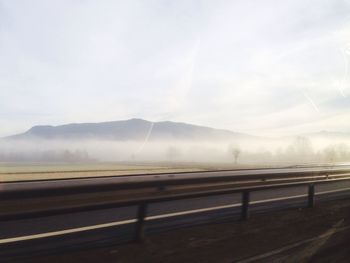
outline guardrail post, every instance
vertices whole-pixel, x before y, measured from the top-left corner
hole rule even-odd
[[[139,242],[143,240],[144,238],[145,220],[145,219],[147,212],[147,203],[143,203],[138,206],[137,217],[137,219],[135,233],[135,241]]]
[[[308,207],[310,208],[314,207],[315,203],[315,186],[314,184],[310,184],[308,187]]]
[[[242,198],[241,215],[241,220],[243,221],[248,219],[249,215],[249,210],[250,196],[250,192],[248,191],[243,191],[242,194]]]

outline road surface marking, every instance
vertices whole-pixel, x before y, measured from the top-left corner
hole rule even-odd
[[[50,232],[37,234],[33,235],[16,237],[3,239],[0,239],[0,244],[3,244],[16,242],[28,240],[37,239],[55,236],[63,235],[73,233],[86,231],[115,226],[127,224],[134,223],[138,220],[134,219],[129,219],[131,220],[127,220],[115,222],[96,225],[77,228]]]
[[[170,213],[159,215],[152,216],[146,217],[146,220],[153,220],[162,218],[178,216],[182,215],[191,214],[209,211],[213,211],[227,208],[240,207],[241,205],[241,203],[237,203],[235,204],[225,205],[213,207],[206,208],[200,209],[191,210],[178,212]]]
[[[341,189],[333,190],[318,192],[319,193],[315,193],[315,195],[320,195],[334,193],[348,191],[350,190],[350,188],[343,188]]]

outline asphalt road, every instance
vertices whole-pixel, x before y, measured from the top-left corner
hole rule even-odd
[[[0,222],[0,256],[4,259],[29,253],[56,252],[60,249],[77,249],[83,243],[87,246],[103,245],[110,242],[124,242],[132,239],[135,229],[134,220],[136,216],[136,207],[122,208],[80,213],[35,219],[22,220],[6,222]],[[239,194],[234,194],[158,203],[150,205],[147,212],[146,225],[146,234],[153,234],[158,232],[216,221],[235,220],[239,218],[241,197]],[[251,193],[251,214],[290,207],[306,206],[307,187],[295,187],[294,188],[260,191]],[[332,182],[332,183],[316,186],[317,200],[336,198],[346,195],[350,195],[350,191],[338,192],[332,192],[350,188],[350,182]],[[233,174],[241,175],[264,174],[307,171],[314,168],[291,168],[287,169],[270,169],[235,171],[211,172],[210,176],[225,175],[229,176]],[[50,181],[30,183],[36,187],[46,187],[50,184],[74,184],[78,183],[93,184],[94,179],[82,179],[78,180],[66,180],[50,182]],[[160,175],[155,176],[117,177],[100,179],[105,183],[127,180],[158,180]],[[192,174],[182,173],[178,174],[162,175],[170,180],[175,177],[202,176],[208,176],[208,173],[198,173]],[[29,187],[28,183],[10,183],[4,187],[25,187]],[[45,233],[42,237],[38,235]]]

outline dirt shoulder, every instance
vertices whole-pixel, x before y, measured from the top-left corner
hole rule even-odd
[[[350,233],[347,229],[350,225],[350,200],[342,200],[342,201],[323,203],[312,209],[306,208],[275,212],[268,214],[254,214],[247,222],[218,223],[173,231],[148,237],[144,243],[134,243],[104,248],[43,257],[21,262],[40,263],[49,262],[54,263],[63,262],[67,263],[92,262],[179,262],[235,262],[245,259],[252,258],[246,262],[299,262],[326,262],[330,259],[344,259],[350,257],[346,244],[350,239]],[[341,260],[330,260],[334,262],[344,262]],[[254,261],[252,256],[257,256]]]

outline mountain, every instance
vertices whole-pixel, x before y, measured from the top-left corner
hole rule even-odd
[[[333,139],[350,139],[350,133],[346,132],[342,132],[326,131],[319,131],[321,132],[317,132],[305,134],[303,136],[311,138],[326,139],[332,140]]]
[[[129,120],[95,123],[78,123],[56,126],[35,126],[24,133],[8,137],[6,139],[75,139],[97,139],[123,141],[140,141],[146,138],[153,141],[160,140],[208,140],[206,141],[220,140],[251,139],[255,137],[246,134],[195,125],[184,123],[166,121],[160,122],[152,122],[141,119],[129,119]]]
[[[302,135],[301,136],[309,139],[316,144],[328,143],[329,144],[339,144],[344,143],[349,144],[350,142],[350,133],[348,132],[325,131],[320,131],[320,132],[307,133]]]

